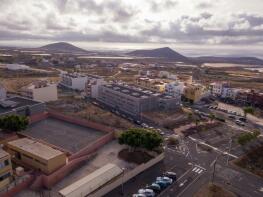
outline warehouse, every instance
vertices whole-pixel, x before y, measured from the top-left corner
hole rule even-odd
[[[64,197],[80,197],[87,196],[116,177],[122,173],[122,169],[117,166],[114,164],[109,163],[90,174],[77,181],[65,188],[59,191],[60,195]]]

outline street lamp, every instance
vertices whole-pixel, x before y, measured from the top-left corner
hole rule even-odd
[[[122,168],[122,183],[121,188],[122,192],[121,190],[122,196],[124,196],[124,175],[126,168]]]

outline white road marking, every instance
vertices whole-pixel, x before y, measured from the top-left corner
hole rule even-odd
[[[238,158],[238,157],[232,154],[221,150],[216,147],[210,145],[200,140],[194,138],[190,136],[188,138],[195,142],[200,143],[198,144],[202,144],[211,148],[217,151],[226,155],[228,155],[236,159]]]

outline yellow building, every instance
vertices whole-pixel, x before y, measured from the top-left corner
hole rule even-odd
[[[11,161],[10,158],[10,154],[1,149],[0,150],[0,190],[1,190],[7,186],[10,182],[12,179],[12,174],[13,174]]]
[[[55,171],[61,167],[66,164],[66,157],[65,153],[62,152],[51,147],[36,141],[26,138],[20,138],[22,139],[15,140],[7,143],[8,150],[13,157],[12,158],[14,161],[22,165],[34,168],[43,172],[46,174],[49,174]]]
[[[163,93],[165,90],[165,85],[168,84],[163,81],[158,79],[143,78],[139,78],[136,80],[136,84],[141,87],[144,88],[148,89],[152,91],[157,91],[155,92]]]
[[[201,99],[204,95],[205,91],[205,89],[202,85],[198,84],[189,84],[191,85],[187,85],[184,90],[184,98],[189,101],[193,103],[195,103],[201,100]]]

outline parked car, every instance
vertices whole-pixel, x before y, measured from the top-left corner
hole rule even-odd
[[[146,195],[142,194],[133,194],[132,197],[148,197]]]
[[[176,181],[177,177],[176,173],[174,172],[167,171],[167,173],[166,171],[163,175],[166,177],[169,177],[170,178],[174,181]]]
[[[242,117],[238,119],[241,121],[244,122],[248,121],[247,120],[247,119],[243,117]]]
[[[153,183],[156,184],[160,186],[162,190],[163,189],[164,189],[168,186],[170,185],[166,182],[164,181],[157,181]]]
[[[235,116],[231,115],[229,115],[228,118],[235,120]]]
[[[139,189],[138,192],[139,194],[143,194],[147,197],[155,197],[155,194],[153,190],[151,189]]]
[[[160,193],[161,191],[161,189],[160,185],[159,185],[155,183],[150,184],[152,185],[148,185],[147,184],[146,189],[150,189],[154,191],[156,193]]]
[[[240,126],[245,126],[245,124],[239,120],[236,120],[235,123]]]
[[[159,181],[163,181],[169,184],[169,185],[173,183],[173,180],[171,178],[164,176],[162,177],[157,177],[156,180]]]

